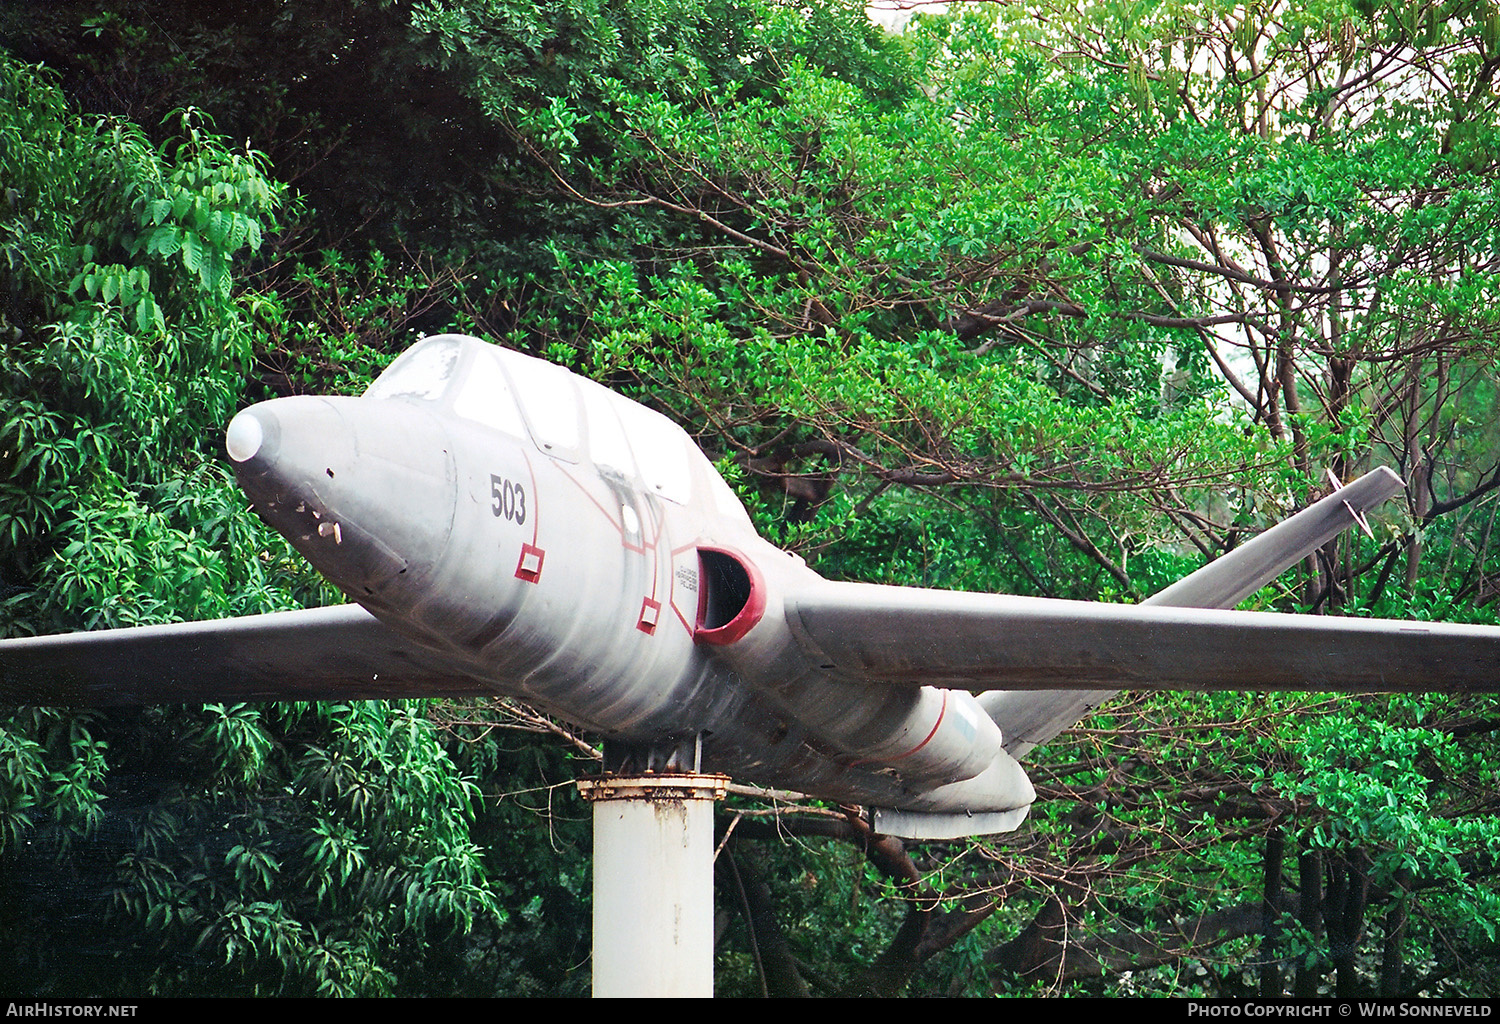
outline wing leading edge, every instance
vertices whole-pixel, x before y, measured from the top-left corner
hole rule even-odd
[[[850,679],[988,691],[1000,688],[1011,690],[1290,690],[1376,692],[1500,692],[1500,627],[1082,602],[851,584],[830,584],[819,593],[796,601],[793,627],[809,654],[832,673]]]
[[[1364,515],[1382,502],[1401,494],[1407,485],[1391,470],[1382,465],[1345,487],[1335,486],[1334,492],[1186,577],[1141,603],[1202,609],[1230,609],[1355,524],[1370,528]],[[1116,689],[1102,690],[1054,690],[1044,694],[1036,691],[994,690],[980,696],[980,705],[1005,732],[1005,749],[1017,757],[1024,757],[1035,747],[1048,741],[1115,695]]]
[[[494,693],[479,681],[457,673],[449,662],[393,632],[357,604],[220,620],[148,626],[9,640],[0,645],[0,704],[112,706],[231,701],[391,699],[425,696],[474,696]]]
[[[1363,522],[1363,513],[1403,489],[1399,476],[1379,468],[1142,603],[1130,606],[835,583],[801,596],[788,607],[788,623],[811,659],[846,680],[944,686],[972,690],[1003,731],[1006,751],[1017,758],[1050,739],[1122,688],[1206,690],[1210,689],[1477,692],[1500,692],[1500,628],[1379,620],[1226,611],[1349,527]]]
[[[1228,609],[1356,524],[1368,529],[1365,513],[1405,490],[1400,476],[1381,466],[1344,487],[1338,487],[1329,495],[1142,602],[1146,605]],[[1115,688],[1095,690],[993,691],[980,695],[979,703],[1006,733],[1005,749],[1017,758],[1056,736],[1114,695]]]

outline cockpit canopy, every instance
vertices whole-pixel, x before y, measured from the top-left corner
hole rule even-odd
[[[636,481],[645,489],[677,504],[690,504],[696,495],[710,498],[718,512],[749,522],[742,505],[687,434],[665,417],[553,364],[460,335],[440,335],[420,341],[407,350],[363,393],[365,398],[414,400],[445,405],[460,418],[532,443],[549,456],[567,462],[589,461],[602,471]]]
[[[364,391],[363,398],[414,398],[431,401],[440,399],[458,364],[463,339],[458,336],[438,336],[418,343],[409,348]]]

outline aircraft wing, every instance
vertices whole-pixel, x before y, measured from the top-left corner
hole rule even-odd
[[[1355,524],[1370,532],[1365,513],[1404,490],[1402,479],[1386,467],[1370,471],[1346,486],[1330,476],[1333,492],[1287,520],[1272,527],[1144,601],[1143,605],[1228,609],[1273,580],[1292,565],[1316,551]],[[1065,684],[1072,688],[991,690],[978,694],[978,703],[1002,729],[1005,750],[1017,759],[1059,734],[1116,694],[1121,682],[1114,679],[1100,686],[1079,686],[1075,679]]]
[[[1369,692],[1500,692],[1500,627],[1139,605],[1120,605],[832,582],[789,603],[788,623],[809,656],[826,670],[848,679],[935,686],[973,690],[1293,690]]]
[[[493,694],[480,681],[458,674],[443,658],[401,637],[356,604],[211,621],[179,623],[7,640],[0,648],[0,704],[26,704],[94,706],[216,702],[220,701],[392,699],[416,696],[472,696]]]

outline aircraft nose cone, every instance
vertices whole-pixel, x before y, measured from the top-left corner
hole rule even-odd
[[[339,449],[347,449],[352,439],[338,410],[321,398],[299,396],[262,402],[241,411],[234,416],[225,431],[225,448],[241,485],[257,503],[285,493],[288,486],[298,487],[313,469],[313,462],[339,456]]]
[[[261,451],[266,439],[265,426],[253,410],[243,410],[232,419],[226,431],[225,442],[227,452],[232,460],[237,463],[244,463],[255,457]]]
[[[324,575],[357,600],[378,599],[387,588],[415,584],[436,566],[448,544],[455,502],[455,476],[447,444],[434,418],[416,408],[376,408],[361,399],[300,396],[261,403],[237,414],[226,429],[225,446],[239,483],[259,516],[280,533]]]

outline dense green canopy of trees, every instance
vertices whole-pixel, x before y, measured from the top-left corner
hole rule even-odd
[[[244,614],[340,600],[239,500],[217,440],[235,408],[271,394],[356,390],[418,335],[458,329],[549,357],[666,411],[694,433],[770,535],[830,577],[1116,601],[1139,599],[1326,492],[1326,479],[1386,463],[1408,479],[1407,496],[1249,602],[1252,608],[1492,622],[1500,578],[1496,347],[1500,339],[1500,13],[1487,1],[953,3],[889,34],[848,3],[765,0],[313,0],[200,4],[169,0],[61,0],[0,8],[0,631],[9,635]],[[1030,759],[1041,800],[1021,832],[983,842],[906,844],[873,836],[837,808],[733,798],[720,814],[718,986],[723,993],[1493,994],[1500,989],[1498,710],[1492,699],[1219,695],[1123,697]],[[0,976],[7,991],[39,994],[574,994],[587,991],[588,827],[569,780],[592,765],[590,740],[513,704],[429,702],[79,710],[17,708],[0,713]]]

